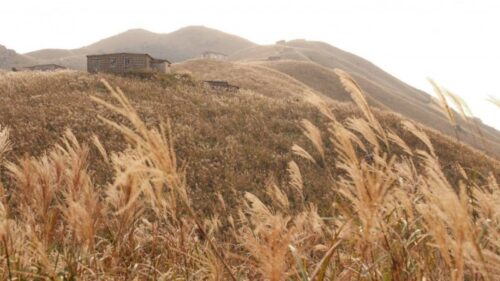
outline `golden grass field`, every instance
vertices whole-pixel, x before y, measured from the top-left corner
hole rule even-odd
[[[497,181],[500,176],[500,165],[497,159],[394,113],[371,109],[358,85],[346,72],[335,70],[336,78],[350,95],[355,104],[335,102],[291,77],[266,67],[252,64],[231,65],[229,81],[243,87],[238,93],[219,91],[208,88],[197,79],[218,79],[196,74],[187,63],[177,69],[194,74],[118,76],[65,71],[50,73],[0,73],[0,278],[4,280],[397,280],[498,280],[500,276],[500,191]]]

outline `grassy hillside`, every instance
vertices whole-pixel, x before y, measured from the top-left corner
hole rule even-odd
[[[297,80],[287,75],[272,69],[253,64],[235,63],[205,59],[194,59],[182,63],[174,64],[171,69],[176,72],[184,72],[189,73],[200,80],[223,80],[243,88],[250,89],[260,94],[276,98],[290,98],[294,97],[299,98],[306,96],[311,92],[311,88]]]
[[[291,155],[289,150],[293,143],[302,143],[299,121],[305,118],[314,121],[321,120],[319,112],[297,95],[296,91],[301,85],[286,77],[280,82],[279,72],[275,78],[264,72],[252,72],[251,66],[242,66],[246,84],[235,78],[234,82],[243,84],[244,88],[238,94],[213,91],[195,80],[185,80],[171,76],[151,80],[135,78],[125,78],[108,75],[92,75],[76,72],[36,73],[4,73],[0,80],[0,124],[12,128],[12,141],[15,145],[11,157],[25,154],[40,155],[58,141],[65,129],[71,128],[79,139],[88,141],[95,132],[106,147],[113,151],[124,149],[123,140],[105,126],[96,116],[116,117],[91,101],[89,95],[106,98],[106,92],[99,81],[102,77],[123,90],[148,124],[157,124],[158,118],[172,121],[179,157],[189,162],[188,183],[201,192],[194,197],[213,197],[215,191],[228,192],[233,188],[253,191],[259,194],[261,187],[270,175],[274,175],[281,183],[287,180],[285,169]],[[433,138],[438,154],[446,165],[461,161],[465,154],[467,161],[464,166],[484,174],[490,171],[500,172],[497,162],[477,151],[457,144],[452,140],[433,131],[427,131]],[[408,143],[415,143],[414,139],[400,128],[401,116],[379,112],[382,122],[402,135]],[[315,192],[323,187],[327,179],[318,174],[311,175],[306,194],[312,197],[318,196]],[[337,116],[341,119],[357,114],[355,108],[348,104],[336,104],[334,109]],[[95,172],[98,179],[105,180],[110,172],[98,166]],[[456,154],[457,150],[468,151]],[[205,62],[209,68],[211,62]],[[237,73],[229,68],[230,73]],[[313,172],[305,170],[306,174]]]
[[[132,75],[127,77],[66,71],[50,73],[0,73],[0,239],[0,278],[5,279],[31,279],[94,280],[98,278],[109,280],[272,280],[371,280],[470,280],[495,280],[499,277],[498,186],[500,163],[481,152],[457,143],[433,130],[414,125],[399,115],[369,108],[359,90],[346,74],[339,73],[344,88],[351,94],[356,104],[333,103],[308,96],[309,103],[281,89],[289,83],[266,84],[265,94],[242,88],[238,93],[213,90],[188,75]],[[259,81],[295,80],[279,71],[255,72],[246,81],[248,88],[259,89]],[[233,72],[241,68],[251,74],[256,65],[231,65]],[[102,78],[123,90],[124,94],[101,82]]]
[[[293,140],[300,137],[300,130],[296,123],[306,115],[314,119],[319,117],[313,108],[293,99],[283,100],[274,100],[249,91],[243,91],[237,95],[213,92],[201,84],[174,80],[154,81],[106,76],[97,76],[74,72],[63,72],[48,74],[27,74],[7,73],[0,79],[0,124],[12,128],[12,141],[15,145],[11,157],[25,154],[40,155],[57,142],[66,128],[71,128],[80,140],[88,140],[95,132],[110,151],[124,150],[124,140],[102,123],[96,116],[116,117],[91,101],[89,95],[95,95],[105,98],[106,92],[99,79],[103,77],[113,84],[122,88],[150,126],[158,123],[158,118],[164,120],[171,119],[178,144],[178,155],[190,164],[188,180],[198,195],[201,202],[206,202],[205,197],[214,198],[216,190],[225,193],[239,188],[258,190],[270,174],[258,172],[268,170],[282,180],[286,179],[284,169],[290,156],[289,148]],[[109,171],[96,166],[95,173],[100,180],[108,179]]]

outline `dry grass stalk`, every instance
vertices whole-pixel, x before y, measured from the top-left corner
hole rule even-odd
[[[409,146],[407,145],[405,141],[401,139],[398,135],[392,132],[389,132],[388,135],[389,140],[393,143],[400,147],[404,152],[411,156],[413,156],[413,153]]]
[[[472,112],[466,102],[459,96],[455,94],[444,88],[443,87],[443,92],[446,96],[450,98],[453,103],[458,110],[460,114],[460,115],[464,121],[469,122],[471,116],[472,117],[473,116]]]
[[[322,159],[323,161],[324,159],[324,153],[325,155],[324,149],[325,151],[324,146],[321,134],[319,129],[313,124],[309,121],[305,119],[301,121],[301,125],[303,130],[303,134],[309,139],[316,149],[320,155]]]
[[[136,195],[142,192],[143,187],[148,189],[145,194],[149,196],[155,210],[162,212],[168,210],[174,220],[175,225],[181,223],[181,218],[179,217],[180,207],[186,208],[190,216],[204,237],[208,234],[192,207],[187,192],[183,168],[178,167],[170,131],[170,127],[167,123],[167,130],[162,124],[158,130],[149,130],[145,124],[138,115],[124,94],[120,89],[114,89],[103,79],[103,84],[107,87],[112,96],[118,101],[121,107],[117,107],[106,102],[98,98],[93,97],[94,101],[127,118],[131,123],[135,131],[128,127],[104,118],[100,117],[104,122],[118,130],[134,145],[137,152],[143,156],[140,160],[138,164],[143,163],[143,167],[138,167],[138,171],[129,171],[126,173],[131,173],[144,171],[148,172],[151,179],[152,185],[148,183],[139,190]],[[219,250],[210,239],[206,239],[214,256],[216,256],[224,266],[231,279],[236,280],[231,270],[224,260]],[[165,185],[172,191],[172,196],[164,196],[163,190]],[[131,204],[127,204],[124,208],[118,210],[118,212],[122,212],[128,208]],[[131,203],[139,197],[137,196],[132,196]],[[177,206],[178,201],[184,206]]]
[[[490,96],[488,100],[489,101],[493,104],[499,107],[500,107],[500,99],[496,98],[497,97]]]
[[[267,184],[266,188],[266,192],[269,197],[281,207],[281,209],[285,210],[285,211],[290,209],[290,205],[287,194],[280,189],[273,180],[271,182]]]
[[[300,146],[296,144],[294,144],[291,149],[295,156],[296,155],[310,161],[315,164],[317,163],[315,159],[304,149]]]
[[[388,146],[387,136],[386,136],[385,132],[380,124],[373,114],[360,86],[358,84],[349,74],[339,69],[335,69],[335,73],[338,75],[340,80],[346,91],[350,93],[352,98],[367,120],[370,124],[376,131],[378,135],[384,142]]]
[[[2,128],[0,125],[0,165],[2,162],[3,156],[10,150],[11,146],[11,144],[9,140],[9,129],[7,128]]]
[[[440,103],[440,105],[443,111],[451,124],[455,127],[456,123],[455,117],[452,110],[447,101],[446,96],[443,89],[433,80],[429,78],[428,80],[429,82],[432,86],[434,90],[434,91],[438,96]]]
[[[440,99],[441,103],[441,107],[445,112],[448,117],[448,119],[453,126],[455,126],[455,132],[458,140],[458,130],[459,126],[457,120],[455,120],[453,112],[451,111],[451,107],[448,105],[446,97],[448,97],[452,101],[459,113],[462,119],[468,124],[474,127],[474,129],[479,136],[483,144],[483,148],[487,147],[485,137],[481,129],[477,120],[472,116],[474,116],[470,108],[466,102],[459,96],[442,87],[438,86],[434,81],[429,79]],[[474,141],[476,136],[473,135]]]
[[[421,141],[425,144],[430,153],[435,157],[436,156],[435,151],[430,139],[429,138],[424,132],[417,128],[417,126],[413,123],[409,121],[403,121],[402,124],[404,128],[415,136]]]
[[[288,164],[288,170],[290,178],[289,184],[296,192],[302,196],[303,192],[303,182],[301,173],[299,167],[295,161],[290,161]]]
[[[107,152],[103,145],[99,139],[97,135],[93,135],[92,140],[92,141],[94,145],[98,150],[101,155],[107,163],[110,163],[110,160]]]
[[[320,97],[314,93],[310,93],[306,96],[305,100],[315,106],[324,116],[328,118],[330,122],[336,121],[336,119],[331,110],[329,107],[329,104]]]

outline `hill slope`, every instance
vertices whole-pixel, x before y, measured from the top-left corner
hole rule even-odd
[[[272,69],[253,64],[236,63],[213,60],[205,59],[195,59],[180,63],[174,64],[172,69],[176,72],[187,72],[193,75],[200,80],[222,80],[227,81],[231,84],[236,85],[244,89],[249,89],[263,95],[274,98],[301,98],[307,95],[311,92],[311,88],[299,81],[288,75]]]
[[[275,176],[278,182],[287,182],[286,166],[291,157],[290,147],[295,143],[309,148],[307,140],[302,136],[299,121],[305,118],[321,125],[322,115],[313,107],[295,96],[284,97],[287,91],[281,89],[285,84],[268,84],[266,93],[260,93],[258,88],[234,93],[212,90],[196,80],[168,75],[164,77],[147,79],[121,77],[110,75],[93,75],[77,72],[63,71],[52,73],[0,73],[0,125],[11,127],[14,150],[11,156],[27,154],[38,155],[58,141],[65,129],[71,128],[80,140],[88,141],[95,132],[110,151],[124,150],[123,139],[95,117],[99,115],[119,121],[120,117],[93,103],[89,97],[93,95],[107,99],[108,95],[100,82],[101,77],[107,79],[110,83],[123,89],[144,120],[151,125],[157,124],[159,118],[172,120],[179,157],[189,162],[188,182],[197,193],[193,195],[203,208],[210,209],[206,202],[213,202],[217,191],[227,194],[241,189],[260,194],[264,192],[262,188],[270,175]],[[500,167],[498,162],[471,148],[459,145],[449,138],[431,130],[426,130],[431,137],[439,157],[453,181],[457,172],[452,168],[455,161],[460,161],[466,169],[472,169],[483,174],[493,171],[500,177]],[[313,167],[305,165],[303,171],[306,184],[305,193],[314,201],[320,204],[327,195],[322,191],[330,179]],[[408,133],[401,129],[400,122],[403,117],[386,112],[374,111],[384,126],[399,134],[411,147],[418,147],[418,141]],[[340,121],[360,113],[348,104],[335,103],[332,109]],[[100,181],[109,180],[109,172],[100,164],[91,168]],[[248,81],[248,87],[252,87],[251,81],[256,84],[263,79],[256,75]],[[95,150],[90,156],[100,158]],[[293,82],[293,78],[282,77],[286,81]],[[335,158],[325,160],[333,165]],[[270,95],[281,91],[282,95]],[[298,82],[295,87],[303,87]],[[270,73],[261,73],[263,77]]]

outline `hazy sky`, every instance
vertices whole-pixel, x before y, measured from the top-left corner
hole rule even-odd
[[[431,93],[426,77],[431,77],[465,99],[471,107],[474,113],[486,123],[500,129],[500,111],[484,100],[489,96],[500,98],[500,88],[496,83],[500,73],[500,1],[472,0],[421,0],[417,1],[387,0],[324,1],[314,0],[292,1],[253,0],[249,1],[223,0],[198,1],[186,0],[175,1],[129,0],[114,1],[94,0],[2,0],[0,4],[0,43],[21,53],[43,48],[76,48],[132,28],[143,28],[154,32],[167,33],[188,25],[203,25],[241,36],[260,44],[271,44],[278,40],[299,38],[324,41],[368,59],[409,84]]]

